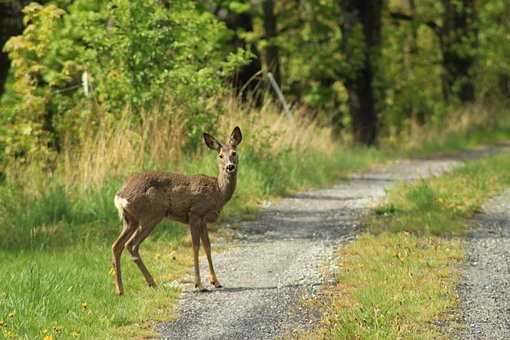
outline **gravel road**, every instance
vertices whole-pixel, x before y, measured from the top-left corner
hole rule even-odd
[[[510,190],[506,190],[502,195],[488,201],[483,207],[483,213],[477,215],[473,222],[474,227],[468,238],[466,249],[466,260],[463,277],[459,288],[461,311],[461,330],[457,337],[461,339],[510,339]]]
[[[449,158],[403,161],[380,167],[351,177],[339,185],[326,189],[308,192],[284,199],[264,210],[255,221],[238,223],[232,226],[238,235],[230,250],[221,254],[212,254],[219,280],[225,288],[205,293],[195,293],[188,283],[181,299],[178,317],[175,321],[159,325],[157,329],[162,338],[180,339],[273,339],[309,327],[317,320],[318,315],[308,308],[303,308],[302,299],[316,294],[318,287],[324,283],[328,276],[322,273],[334,270],[334,253],[337,248],[356,237],[360,218],[385,195],[385,189],[396,181],[411,180],[438,174],[461,164],[463,159],[477,158],[496,151],[492,149],[459,154],[454,158]],[[201,259],[204,282],[208,272],[205,261]]]

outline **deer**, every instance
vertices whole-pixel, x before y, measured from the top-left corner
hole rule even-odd
[[[156,287],[155,281],[140,257],[139,250],[141,244],[162,220],[167,219],[183,223],[189,224],[192,242],[192,247],[194,263],[194,286],[199,291],[206,291],[201,282],[199,266],[199,249],[201,240],[208,261],[210,283],[216,288],[222,288],[214,270],[211,254],[211,248],[207,224],[215,222],[218,218],[223,207],[232,197],[236,189],[238,165],[238,155],[236,150],[242,139],[240,127],[235,127],[232,132],[227,143],[222,143],[208,133],[203,133],[203,139],[207,147],[217,152],[218,167],[219,171],[217,177],[208,176],[203,174],[187,176],[179,173],[159,172],[145,172],[134,174],[127,179],[114,197],[114,204],[118,211],[123,225],[121,233],[112,245],[113,266],[115,275],[116,294],[120,296],[124,294],[121,272],[121,265],[120,261],[123,250],[127,249],[136,264],[150,287]]]

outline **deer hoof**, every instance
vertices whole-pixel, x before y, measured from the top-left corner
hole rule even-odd
[[[205,288],[200,284],[195,284],[195,290],[198,292],[207,292],[210,291],[206,288]]]
[[[218,282],[220,281],[211,281],[210,283],[216,288],[220,288],[224,287]]]

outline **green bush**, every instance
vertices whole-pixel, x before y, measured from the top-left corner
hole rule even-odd
[[[6,154],[20,158],[37,155],[42,159],[48,159],[47,149],[58,149],[63,142],[79,141],[106,120],[115,121],[127,112],[135,123],[141,123],[145,111],[163,117],[181,113],[191,140],[198,140],[197,132],[212,129],[216,120],[218,111],[212,98],[217,98],[226,89],[224,81],[236,67],[247,61],[248,55],[241,50],[233,51],[223,48],[222,41],[228,38],[229,30],[210,13],[198,10],[192,2],[184,0],[171,1],[167,7],[155,0],[147,1],[116,0],[112,2],[77,0],[64,10],[53,4],[44,5],[33,3],[23,9],[26,28],[22,35],[10,39],[4,47],[12,61],[13,78],[4,108],[7,113],[6,123],[11,132],[0,132],[3,142],[7,145]],[[84,79],[90,85],[85,88]]]

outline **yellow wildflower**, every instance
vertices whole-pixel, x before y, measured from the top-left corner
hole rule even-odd
[[[6,331],[4,331],[4,336],[7,338],[14,338],[16,337],[16,333],[14,331],[8,330]]]
[[[59,333],[63,331],[64,329],[64,327],[62,326],[57,326],[59,325],[53,327],[54,332]]]
[[[54,340],[54,337],[51,335],[47,335],[42,339],[45,340]]]

